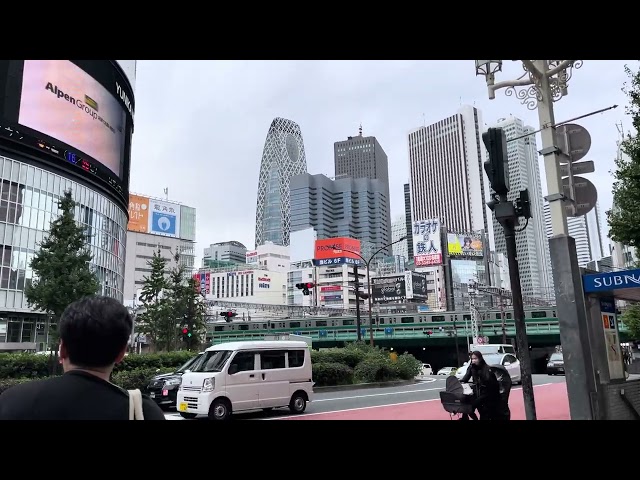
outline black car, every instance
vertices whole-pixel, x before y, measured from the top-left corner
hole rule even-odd
[[[174,372],[155,376],[150,381],[147,387],[147,394],[160,406],[166,408],[176,408],[177,393],[181,383],[181,378],[185,371],[192,367],[204,352],[202,352],[197,355],[188,361]]]
[[[548,375],[552,375],[563,374],[565,373],[564,365],[563,354],[557,352],[552,354],[548,361],[547,366],[547,371]]]

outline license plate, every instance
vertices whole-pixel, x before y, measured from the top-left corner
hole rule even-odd
[[[164,396],[168,396],[168,391],[169,390],[165,389],[162,391],[162,395]]]
[[[150,398],[153,398],[151,399],[155,398],[155,393],[151,393],[149,394]]]
[[[559,371],[563,372],[564,371],[564,367],[563,369],[562,367],[558,369]]]
[[[187,411],[188,407],[188,404],[185,402],[181,402],[179,405],[179,410],[185,412],[183,411]]]

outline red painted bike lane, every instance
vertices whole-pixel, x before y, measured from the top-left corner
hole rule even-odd
[[[314,413],[283,417],[277,420],[451,420],[450,415],[443,409],[439,399],[403,403],[390,405],[369,407],[322,413]],[[570,420],[569,406],[567,395],[566,385],[564,382],[534,386],[534,391],[537,416],[538,420]],[[524,420],[525,416],[522,389],[512,390],[509,402],[512,420]]]

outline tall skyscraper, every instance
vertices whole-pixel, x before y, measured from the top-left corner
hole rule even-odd
[[[486,152],[482,139],[483,124],[481,112],[473,106],[462,106],[456,114],[430,125],[421,127],[409,133],[410,194],[414,221],[436,218],[440,218],[448,230],[461,233],[483,231],[488,235],[490,250],[493,250],[493,225],[491,221],[491,211],[486,205],[489,189],[488,181],[483,169]]]
[[[289,183],[292,176],[307,172],[307,166],[304,145],[300,127],[293,121],[277,117],[272,122],[266,137],[261,163],[258,185],[255,241],[256,247],[264,244],[269,241],[277,245],[287,246],[289,242],[290,224],[290,196]]]
[[[389,195],[388,157],[382,147],[374,136],[363,137],[362,132],[362,127],[360,127],[359,135],[355,137],[350,136],[347,140],[334,142],[334,156],[335,178],[340,179],[349,177],[354,179],[365,178],[373,180],[379,180],[381,184],[386,190],[387,199],[382,226],[388,233],[388,238],[391,238],[391,225]],[[391,255],[391,248],[384,250],[387,255]],[[385,245],[381,243],[373,246],[377,249]]]
[[[338,237],[350,237],[360,240],[365,258],[373,248],[391,243],[391,234],[385,225],[389,202],[386,189],[382,181],[365,178],[345,178],[333,180],[323,175],[300,174],[291,178],[290,186],[291,192],[291,231],[298,231],[312,227],[316,230],[318,239]]]
[[[543,205],[543,200],[538,159],[534,129],[525,125],[521,119],[512,116],[498,120],[495,126],[504,129],[508,141],[507,146],[510,190],[508,200],[518,199],[520,190],[528,189],[530,197],[532,218],[527,221],[520,219],[520,228],[527,228],[516,233],[517,256],[523,295],[548,299],[554,299],[553,281]],[[506,243],[503,229],[492,214],[494,226],[495,251],[506,254]]]
[[[406,230],[407,242],[407,261],[413,260],[413,251],[412,228],[412,218],[411,201],[410,184],[404,184],[404,191],[405,213]]]
[[[586,267],[589,262],[597,261],[604,257],[603,253],[602,240],[600,229],[599,220],[598,203],[594,208],[584,216],[567,218],[568,228],[569,235],[575,239],[579,267]],[[546,224],[546,237],[550,238],[552,234],[551,220],[549,204],[545,201],[544,206],[544,216]]]
[[[406,227],[406,216],[401,214],[401,215],[396,216],[392,222],[392,242],[398,241],[401,238],[407,236]],[[411,243],[408,238],[399,242],[393,245],[392,250],[393,256],[403,256],[406,262],[408,259],[408,245]]]

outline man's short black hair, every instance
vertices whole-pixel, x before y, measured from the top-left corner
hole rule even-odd
[[[64,344],[71,363],[81,367],[106,367],[112,365],[129,341],[133,325],[132,318],[125,306],[113,298],[101,296],[83,298],[70,304],[64,311],[61,317],[59,326],[60,338]]]

